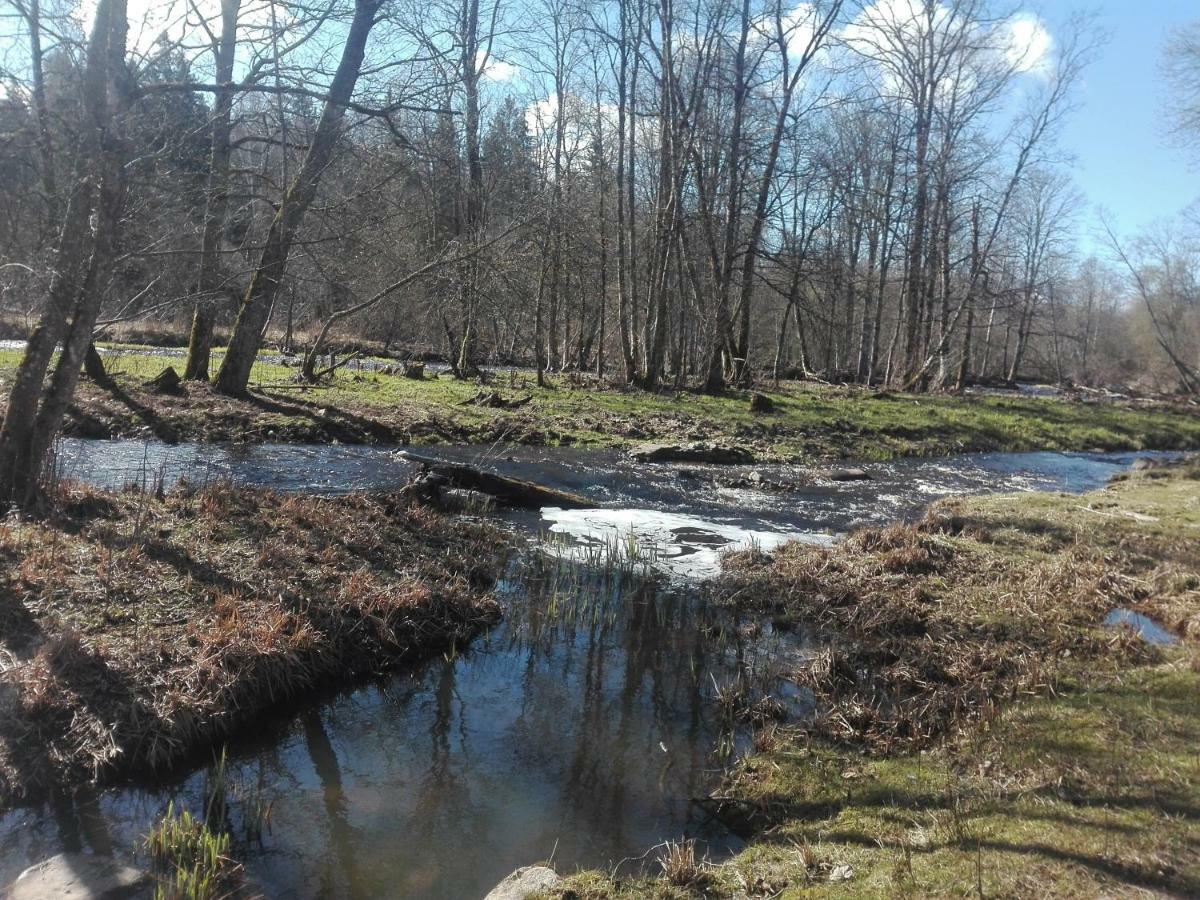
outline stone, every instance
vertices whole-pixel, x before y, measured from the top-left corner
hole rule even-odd
[[[1162,467],[1167,464],[1162,460],[1146,457],[1138,457],[1131,465],[1131,471],[1145,471]]]
[[[834,882],[847,881],[852,879],[854,874],[852,867],[848,865],[843,864],[834,866],[831,871],[828,878],[829,882]]]
[[[832,481],[847,481],[870,480],[871,476],[868,472],[860,468],[843,468],[830,470],[824,473],[825,477]]]
[[[153,378],[145,382],[145,386],[157,393],[165,394],[178,392],[183,382],[174,367],[168,366]]]
[[[9,900],[48,900],[62,898],[73,900],[114,900],[147,896],[152,893],[151,875],[146,871],[120,864],[111,858],[77,853],[62,853],[27,868],[9,888],[4,896]]]
[[[683,444],[654,443],[641,445],[630,451],[631,457],[640,462],[685,462],[727,465],[749,464],[754,462],[754,455],[744,447],[717,444],[708,442],[694,442]]]
[[[543,866],[528,866],[515,870],[487,894],[484,900],[523,900],[539,892],[553,889],[561,883],[561,877],[550,868]]]

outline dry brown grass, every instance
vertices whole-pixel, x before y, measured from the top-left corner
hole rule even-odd
[[[37,522],[7,521],[0,537],[0,806],[53,786],[166,768],[199,751],[268,708],[315,686],[340,682],[464,641],[499,614],[488,592],[506,543],[489,527],[406,506],[391,497],[300,498],[215,485],[198,490],[181,489],[161,500],[132,492],[112,495],[74,488],[63,495],[54,518]]]
[[[696,843],[694,839],[685,839],[678,841],[667,841],[657,857],[664,877],[669,884],[679,887],[694,888],[703,885],[707,879],[706,867],[702,861],[696,858]]]
[[[1103,518],[1075,497],[1046,498],[1046,511],[1038,527],[1006,518],[1005,507],[955,500],[937,505],[918,523],[863,529],[832,548],[790,544],[771,556],[748,554],[731,556],[717,590],[728,602],[771,613],[785,623],[803,622],[827,637],[825,649],[796,677],[814,690],[821,712],[809,730],[821,736],[862,745],[876,754],[918,749],[956,729],[994,717],[1001,704],[1020,695],[1044,693],[1053,687],[1063,666],[1085,659],[1128,662],[1155,652],[1127,632],[1097,628],[1112,607],[1130,607],[1149,612],[1182,636],[1200,633],[1200,536],[1171,528],[1152,528],[1127,518]],[[1191,465],[1171,472],[1177,484],[1196,484],[1200,468]],[[1138,489],[1168,476],[1157,471],[1122,488]]]

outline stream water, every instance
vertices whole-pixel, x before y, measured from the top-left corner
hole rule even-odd
[[[463,653],[282,711],[227,748],[235,836],[247,832],[244,810],[271,803],[270,825],[261,840],[246,838],[238,849],[252,880],[270,897],[478,898],[516,866],[552,858],[561,871],[589,865],[632,867],[662,840],[690,834],[718,858],[739,845],[698,803],[747,733],[728,729],[714,694],[739,678],[801,715],[808,703],[786,675],[811,648],[807,636],[735,620],[704,602],[697,581],[716,572],[721,550],[753,542],[765,547],[793,538],[825,542],[852,526],[912,516],[937,496],[994,491],[1093,489],[1144,454],[995,454],[863,464],[871,480],[837,483],[821,480],[786,491],[724,485],[747,482],[748,473],[638,464],[607,451],[450,447],[432,451],[587,495],[597,506],[574,511],[548,509],[506,516],[535,548],[518,555],[497,590],[508,611],[502,624]],[[328,492],[397,487],[414,469],[391,448],[281,445],[225,446],[70,440],[59,446],[59,475],[111,487],[222,479],[285,490]],[[210,771],[202,768],[155,785],[124,785],[0,815],[0,886],[12,880],[26,865],[65,849],[132,857],[138,838],[170,802],[200,811]],[[638,558],[613,569],[586,565],[604,548]],[[759,479],[802,481],[798,468],[759,466]],[[654,581],[639,577],[641,568],[660,573]]]

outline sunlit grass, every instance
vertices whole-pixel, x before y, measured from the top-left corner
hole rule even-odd
[[[687,392],[652,393],[576,386],[565,378],[551,378],[540,388],[528,371],[499,370],[487,387],[511,396],[531,394],[533,402],[518,410],[493,409],[468,403],[480,389],[479,383],[438,376],[417,380],[377,372],[353,362],[316,387],[296,384],[297,368],[259,361],[252,370],[250,387],[284,401],[298,400],[322,409],[350,412],[399,431],[408,423],[437,422],[445,427],[422,431],[414,441],[445,440],[438,432],[462,434],[461,440],[503,441],[619,447],[642,440],[704,438],[745,443],[766,457],[808,459],[834,457],[877,458],[984,450],[1180,449],[1200,447],[1200,415],[1177,410],[1136,408],[1128,405],[1075,403],[1053,398],[1006,396],[918,396],[788,382],[768,392],[776,411],[765,416],[751,413],[747,395],[736,391],[719,397]],[[183,368],[182,351],[147,355],[136,345],[107,345],[104,362],[123,390],[134,392],[167,365]],[[247,409],[261,424],[270,418],[269,428],[251,428],[252,433],[286,430],[288,415]],[[10,380],[21,352],[0,350],[0,388]],[[172,409],[185,432],[190,427],[181,408]],[[114,404],[103,392],[93,391],[94,402]],[[223,349],[215,350],[214,369]]]

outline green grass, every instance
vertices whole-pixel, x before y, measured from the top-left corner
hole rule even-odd
[[[481,390],[479,383],[442,378],[421,380],[342,369],[328,385],[304,390],[294,383],[295,368],[257,362],[251,374],[251,387],[272,400],[303,409],[264,410],[246,403],[219,412],[199,388],[188,386],[194,403],[162,399],[142,389],[141,384],[168,365],[183,366],[181,357],[115,353],[104,358],[125,398],[83,382],[79,401],[103,423],[85,433],[135,434],[154,417],[173,425],[178,437],[258,438],[268,435],[287,440],[325,439],[502,442],[554,445],[625,446],[645,440],[720,440],[741,443],[767,459],[884,458],[985,450],[1175,449],[1200,447],[1200,413],[1162,408],[1146,409],[1120,404],[1079,404],[1053,398],[882,394],[868,390],[790,383],[768,392],[777,410],[764,416],[751,413],[744,392],[715,397],[687,392],[649,393],[573,385],[561,377],[540,389],[527,374],[498,374],[487,387],[509,398],[532,394],[532,403],[518,410],[491,409],[466,403]],[[324,433],[311,422],[331,413],[358,419],[335,434]],[[0,391],[10,380],[20,352],[0,351]]]
[[[232,895],[239,867],[230,858],[231,838],[227,833],[211,830],[206,822],[193,816],[186,809],[176,814],[172,803],[143,841],[157,879],[154,896],[156,900],[215,900]]]
[[[824,749],[789,749],[763,754],[747,763],[747,772],[758,779],[752,790],[781,793],[808,806],[809,815],[789,819],[717,872],[728,886],[759,880],[786,888],[784,896],[1080,896],[1135,894],[1140,890],[1192,895],[1200,891],[1200,765],[1198,761],[1200,676],[1180,657],[1169,663],[1126,671],[1118,678],[1064,685],[1060,696],[1018,704],[963,746],[915,756],[871,760]],[[854,877],[843,884],[827,880],[836,866],[850,866]]]

